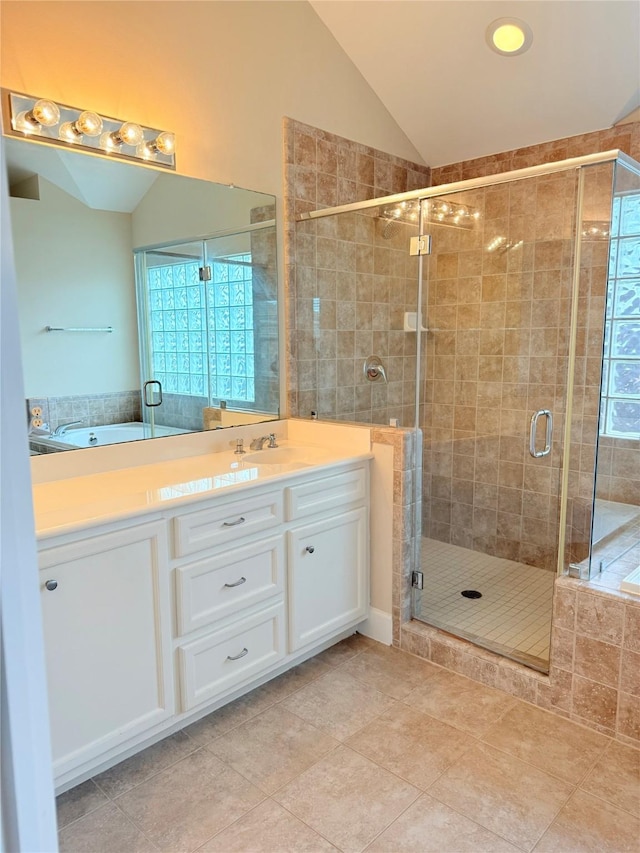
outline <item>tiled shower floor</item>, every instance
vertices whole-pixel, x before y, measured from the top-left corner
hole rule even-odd
[[[422,539],[422,568],[424,576],[424,590],[415,592],[414,616],[425,622],[539,670],[548,671],[554,573],[427,538]],[[482,598],[471,599],[461,596],[462,590],[475,590],[482,593]]]

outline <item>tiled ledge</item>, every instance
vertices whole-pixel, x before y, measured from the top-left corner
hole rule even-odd
[[[556,580],[551,647],[551,667],[548,677],[418,621],[406,621],[401,625],[399,646],[403,649],[487,685],[504,691],[559,715],[611,736],[631,746],[640,747],[640,600],[626,601],[606,590],[590,588],[582,582],[563,577]]]
[[[373,427],[371,440],[394,446],[394,497],[392,595],[393,645],[492,687],[499,689],[554,713],[616,738],[631,746],[640,747],[640,598],[567,577],[556,578],[553,607],[550,672],[545,675],[411,618],[411,572],[420,514],[412,502],[420,501],[421,489],[412,479],[421,468],[415,459],[421,448],[421,434],[411,431]]]

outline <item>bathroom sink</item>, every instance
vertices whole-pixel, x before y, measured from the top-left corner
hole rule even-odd
[[[274,448],[266,448],[262,450],[247,453],[244,457],[244,461],[252,464],[265,465],[273,464],[282,465],[295,464],[301,467],[312,464],[319,459],[318,450],[304,447],[297,447],[285,446]]]

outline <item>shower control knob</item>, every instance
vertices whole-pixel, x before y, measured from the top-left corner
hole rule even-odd
[[[305,549],[309,554],[313,554],[315,550],[315,547],[310,545],[308,547],[307,545]]]
[[[45,582],[45,586],[48,591],[54,591],[58,587],[58,583],[56,580],[50,579]]]

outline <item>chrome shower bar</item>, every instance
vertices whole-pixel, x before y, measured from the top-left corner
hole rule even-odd
[[[617,161],[640,176],[637,164],[629,157],[617,148],[606,152],[597,153],[492,175],[391,195],[343,205],[325,208],[300,214],[296,217],[296,221],[305,221],[341,213],[352,212],[378,207],[382,205],[397,204],[404,201],[421,200],[453,193],[534,177],[539,177],[549,174],[609,162]]]

